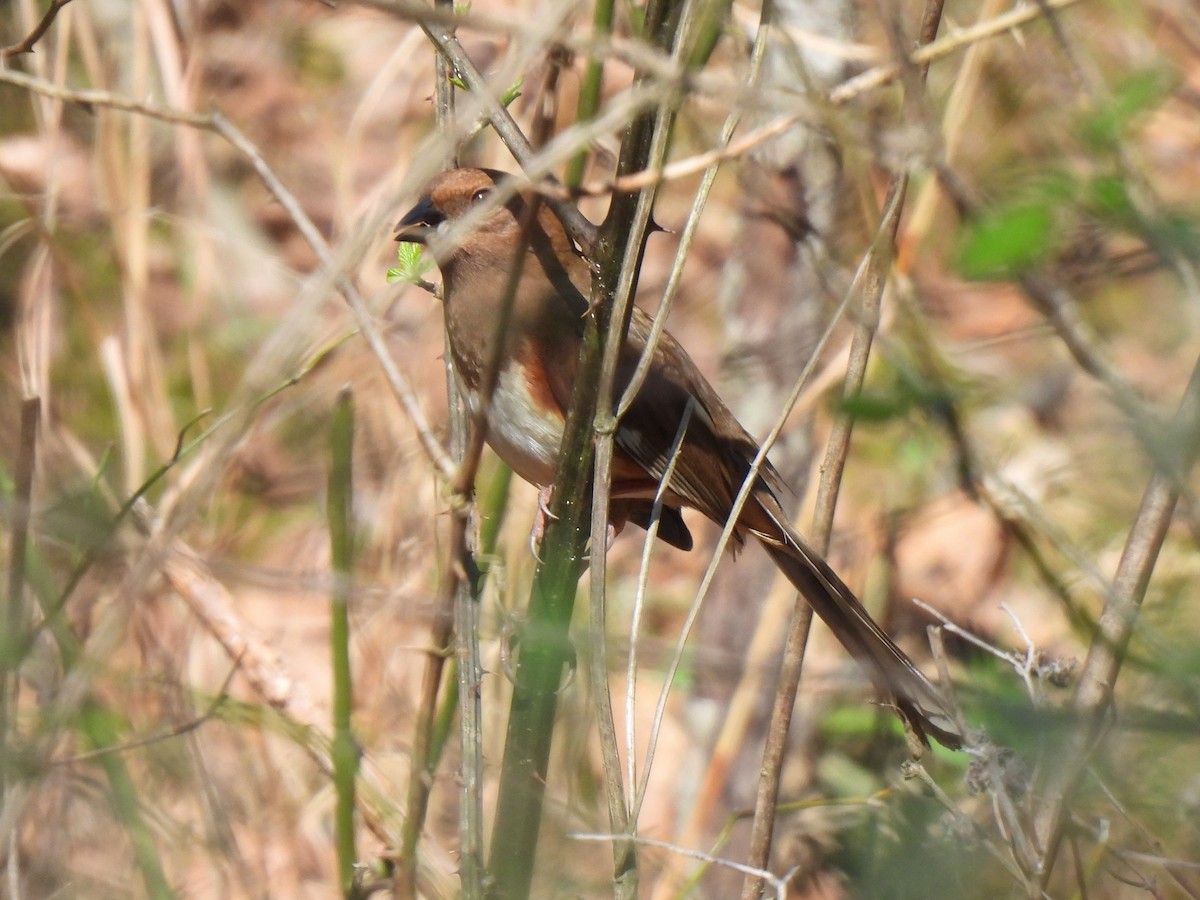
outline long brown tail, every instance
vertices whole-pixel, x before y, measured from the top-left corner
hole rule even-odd
[[[875,622],[853,593],[832,569],[793,529],[772,497],[760,495],[758,506],[770,522],[746,522],[758,516],[743,516],[742,521],[761,542],[778,567],[845,647],[864,667],[879,690],[892,697],[902,716],[926,744],[928,735],[950,749],[961,749],[963,737],[953,715],[937,690],[908,657]]]

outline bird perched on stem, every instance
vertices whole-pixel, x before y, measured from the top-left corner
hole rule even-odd
[[[540,488],[551,486],[575,381],[592,280],[592,271],[551,209],[518,192],[450,246],[433,236],[461,221],[487,200],[505,173],[465,167],[440,174],[429,183],[417,205],[397,224],[396,240],[430,245],[443,277],[444,313],[454,372],[466,403],[493,449],[518,475]],[[679,510],[693,507],[719,526],[725,524],[759,449],[677,341],[665,332],[655,349],[647,378],[618,425],[611,471],[610,519],[616,529],[629,522],[648,527],[655,497],[682,425],[682,438],[661,511],[659,537],[684,551],[693,541]],[[777,500],[783,486],[779,474],[768,462],[761,469],[734,528],[736,543],[754,537],[919,736],[956,749],[964,742],[954,717],[938,691],[871,617],[843,581],[793,528]],[[620,397],[648,343],[652,319],[635,308],[617,372],[616,396]],[[504,334],[496,333],[513,267],[520,263]],[[485,372],[496,353],[500,367],[489,402],[485,402]]]

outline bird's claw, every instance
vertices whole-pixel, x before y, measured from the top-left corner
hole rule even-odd
[[[537,549],[544,539],[547,521],[557,520],[558,517],[551,512],[549,504],[553,494],[553,486],[539,488],[537,500],[537,511],[535,515],[529,539],[530,550],[536,561],[541,565],[542,561]]]

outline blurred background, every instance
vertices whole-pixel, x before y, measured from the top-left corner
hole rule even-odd
[[[328,759],[331,708],[330,543],[326,512],[331,407],[347,384],[357,405],[352,513],[357,547],[350,612],[354,736],[362,751],[357,856],[382,885],[403,816],[420,683],[447,558],[447,489],[418,433],[447,441],[440,302],[421,286],[386,277],[396,262],[390,228],[455,149],[467,163],[519,169],[465,96],[454,131],[434,125],[434,48],[407,8],[295,0],[77,0],[61,7],[31,54],[21,44],[47,12],[30,0],[10,0],[0,31],[0,451],[7,637],[0,645],[3,897],[329,897],[339,893]],[[896,59],[917,45],[919,3],[774,3],[775,28],[757,84],[746,91],[759,5],[707,3],[671,144],[674,162],[712,151],[732,110],[743,116],[686,258],[670,327],[754,435],[766,436],[807,365],[813,369],[771,455],[795,493],[785,501],[806,531],[828,434],[841,415],[857,417],[829,550],[835,568],[931,674],[925,603],[1011,660],[949,633],[947,659],[966,718],[1008,749],[986,759],[937,751],[924,764],[943,796],[901,776],[904,736],[834,640],[815,625],[784,776],[771,867],[799,897],[988,897],[1026,894],[1019,824],[1030,829],[1077,727],[1071,693],[1156,466],[1175,473],[1176,515],[1143,570],[1149,584],[1100,744],[1067,807],[1068,841],[1046,890],[1053,897],[1200,896],[1200,607],[1195,601],[1200,523],[1188,479],[1191,432],[1161,425],[1180,403],[1200,346],[1196,185],[1200,184],[1200,9],[1183,1],[1053,3],[1013,29],[989,25],[1011,8],[993,0],[949,2],[929,83]],[[639,833],[732,860],[743,860],[780,646],[793,596],[756,548],[721,562],[665,710]],[[601,221],[620,129],[574,138],[593,5],[505,0],[464,6],[463,48],[522,125],[533,121],[553,41],[574,49],[558,79],[558,175],[582,151],[583,212]],[[581,676],[563,689],[535,896],[608,896],[611,851],[569,834],[608,830],[588,685]],[[514,482],[506,505],[482,603],[484,809],[490,817],[507,713],[509,640],[529,594],[534,490]],[[718,534],[693,517],[696,551],[655,550],[638,644],[639,691],[631,711],[643,750],[664,674]],[[899,172],[911,177],[865,390],[842,398],[847,349],[860,315],[854,273],[875,239],[885,195]],[[422,896],[457,897],[459,739],[452,728],[434,777],[420,863]],[[703,165],[662,183],[638,299],[652,312],[668,282]],[[649,848],[641,859],[643,896],[736,896],[742,875]],[[643,547],[631,530],[610,551],[609,614],[614,693],[623,700],[630,617]],[[630,88],[642,7],[622,3],[605,51],[601,110],[620,110]],[[375,328],[412,397],[407,409],[361,331]],[[365,321],[347,308],[346,284],[362,299]],[[500,476],[485,457],[480,494]]]

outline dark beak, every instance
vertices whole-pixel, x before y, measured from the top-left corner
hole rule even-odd
[[[445,215],[435,207],[431,198],[424,198],[398,222],[395,231],[395,240],[399,242],[426,244],[429,236],[439,225],[446,221]]]

